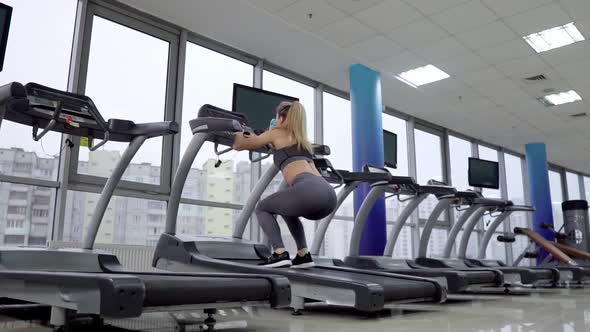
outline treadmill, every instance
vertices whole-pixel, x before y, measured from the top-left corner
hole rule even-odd
[[[205,105],[200,108],[197,118],[190,121],[193,137],[185,152],[174,177],[167,213],[165,233],[160,237],[153,259],[153,267],[176,271],[217,271],[256,274],[272,273],[287,277],[291,283],[292,297],[291,306],[297,315],[307,302],[321,302],[325,304],[348,307],[365,312],[378,312],[388,305],[395,303],[424,302],[443,302],[446,298],[446,289],[437,280],[377,272],[367,272],[349,268],[317,266],[309,269],[274,269],[258,266],[271,252],[267,246],[244,240],[243,233],[259,199],[279,170],[273,165],[264,173],[252,190],[242,210],[234,223],[233,238],[188,236],[175,233],[181,194],[191,166],[205,140],[213,143],[217,152],[219,146],[233,146],[234,133],[242,131],[250,131],[247,117],[243,114],[229,111],[210,105]],[[254,162],[260,160],[250,151],[250,160]],[[232,150],[228,148],[217,154]]]
[[[83,249],[7,248],[0,248],[0,297],[51,306],[51,325],[67,328],[83,318],[92,317],[94,322],[102,324],[102,317],[111,319],[138,317],[145,312],[161,312],[202,309],[210,316],[203,322],[212,327],[215,321],[212,315],[218,308],[238,308],[246,306],[261,306],[282,307],[290,303],[290,287],[287,278],[263,274],[254,275],[219,273],[204,274],[154,273],[126,272],[113,254],[93,250],[94,241],[109,201],[126,168],[142,144],[149,138],[175,134],[179,131],[177,123],[171,121],[137,124],[129,120],[112,119],[105,121],[89,97],[50,88],[34,83],[22,84],[15,82],[0,87],[0,121],[7,120],[33,127],[33,139],[39,140],[50,131],[89,138],[90,150],[94,151],[109,141],[130,143],[105,184],[84,240]]]
[[[502,216],[502,211],[513,211],[517,209],[524,209],[524,207],[515,206],[511,201],[483,197],[478,191],[461,191],[454,194],[441,197],[424,227],[423,234],[420,240],[419,255],[416,261],[420,265],[433,268],[448,267],[464,269],[469,268],[493,268],[502,271],[505,277],[505,283],[509,286],[538,286],[545,285],[554,286],[558,281],[560,277],[554,269],[543,269],[519,267],[511,267],[499,264],[485,263],[467,259],[467,249],[470,236],[477,224],[481,221],[484,214],[488,213],[499,212],[503,218],[499,220],[500,224],[508,215]],[[439,259],[426,257],[429,237],[439,215],[451,205],[460,206],[468,206],[455,223],[449,232],[443,253],[443,258]],[[457,258],[451,258],[451,253],[457,237],[462,228],[463,232],[458,249]]]
[[[401,228],[413,211],[429,195],[424,193],[414,196],[418,186],[411,177],[392,176],[387,169],[366,165],[362,172],[350,172],[342,170],[335,170],[326,158],[315,158],[314,162],[324,177],[331,183],[344,183],[343,187],[338,194],[337,207],[341,204],[354,189],[364,182],[371,184],[371,189],[362,204],[357,214],[352,233],[349,254],[343,261],[318,257],[325,234],[334,216],[335,212],[320,221],[310,251],[315,257],[316,264],[354,267],[359,269],[381,271],[416,276],[434,278],[446,283],[449,293],[471,292],[486,287],[497,287],[503,284],[502,273],[488,269],[480,271],[457,271],[450,269],[427,269],[419,266],[410,260],[392,258],[393,247]],[[369,213],[375,202],[385,191],[395,196],[406,194],[415,197],[402,212],[388,239],[384,256],[358,256],[360,237]],[[437,194],[443,194],[448,191],[455,192],[454,188],[443,186],[422,186],[422,191]]]

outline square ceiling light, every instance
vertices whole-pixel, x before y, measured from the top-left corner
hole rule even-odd
[[[523,37],[528,44],[538,53],[547,51],[585,40],[584,37],[573,23],[570,23],[565,25],[556,27],[549,29]]]
[[[548,106],[556,106],[560,105],[574,102],[582,100],[581,96],[574,90],[570,90],[570,91],[553,94],[545,96],[541,98],[541,102]]]
[[[425,66],[413,69],[403,72],[396,76],[396,78],[409,85],[413,87],[418,87],[430,83],[442,80],[450,77],[448,74],[433,65],[430,64]]]

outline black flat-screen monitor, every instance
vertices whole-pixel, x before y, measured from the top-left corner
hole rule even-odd
[[[256,133],[262,133],[268,129],[271,119],[276,117],[276,107],[282,102],[286,101],[291,102],[300,100],[297,98],[247,86],[242,85],[235,83],[233,91],[233,101],[232,110],[246,115],[248,119],[249,124]]]
[[[385,166],[393,168],[397,168],[397,134],[384,130],[383,132],[384,148],[384,160]]]
[[[0,71],[2,71],[4,63],[8,39],[12,13],[12,7],[6,5],[0,2]]]
[[[491,161],[474,158],[469,158],[468,181],[470,186],[484,188],[499,189],[499,166],[498,162]]]

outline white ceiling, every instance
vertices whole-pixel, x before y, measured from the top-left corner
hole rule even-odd
[[[348,65],[355,63],[363,63],[381,72],[384,104],[401,111],[480,139],[521,152],[528,141],[547,142],[549,161],[590,174],[590,117],[574,119],[568,115],[589,111],[587,101],[549,108],[544,107],[535,99],[546,94],[545,89],[565,90],[574,89],[585,99],[590,100],[590,43],[586,41],[537,55],[523,40],[521,36],[574,21],[586,39],[590,37],[590,0],[238,0],[120,0],[125,3],[200,34],[238,48],[321,82],[348,91]],[[393,74],[431,63],[450,73],[451,78],[414,89],[395,79]],[[548,81],[534,84],[525,83],[522,78],[543,73]]]

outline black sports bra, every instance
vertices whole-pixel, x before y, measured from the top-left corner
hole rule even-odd
[[[289,164],[295,161],[302,160],[306,161],[311,162],[313,157],[307,150],[298,148],[297,144],[292,145],[281,149],[273,151],[273,156],[274,164],[281,170]]]

